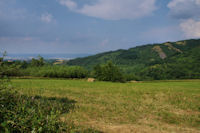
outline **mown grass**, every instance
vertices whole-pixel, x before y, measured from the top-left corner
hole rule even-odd
[[[20,92],[28,96],[33,96],[37,95],[47,97],[67,98],[76,101],[75,109],[68,114],[62,115],[61,120],[64,121],[72,121],[81,129],[86,129],[91,128],[102,131],[109,132],[200,132],[200,80],[169,81],[162,81],[130,83],[121,83],[99,82],[90,83],[83,80],[46,79],[12,79],[13,86]]]

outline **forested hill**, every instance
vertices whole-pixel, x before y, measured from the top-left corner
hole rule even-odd
[[[140,74],[146,75],[150,74],[150,78],[154,74],[154,70],[157,75],[162,73],[166,74],[176,74],[174,78],[182,78],[180,77],[189,78],[200,78],[200,39],[192,39],[190,40],[186,40],[175,42],[168,42],[160,44],[152,44],[134,47],[127,50],[121,50],[113,51],[102,53],[96,55],[83,58],[79,58],[71,60],[66,64],[71,65],[75,65],[82,66],[86,68],[91,69],[97,64],[103,64],[107,62],[107,61],[111,61],[115,64],[119,66],[127,73],[131,73],[132,72],[136,75],[142,75]],[[156,79],[156,77],[153,78]]]

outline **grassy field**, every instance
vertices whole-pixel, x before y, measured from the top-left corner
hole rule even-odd
[[[164,132],[181,132],[179,133],[187,132],[196,133],[200,132],[200,80],[170,81],[138,82],[140,83],[121,83],[99,82],[90,83],[84,80],[44,79],[12,79],[13,86],[20,92],[31,97],[37,95],[48,97],[68,98],[72,100],[76,101],[75,109],[70,111],[71,112],[60,117],[62,121],[73,121],[78,128],[83,129],[91,128],[105,132],[121,132],[125,133],[134,132],[153,132],[157,133]]]

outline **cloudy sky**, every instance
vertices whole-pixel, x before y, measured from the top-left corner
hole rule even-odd
[[[145,44],[179,40],[193,38],[200,38],[200,0],[0,0],[0,52],[5,50],[9,53],[89,53],[91,54],[106,51],[120,49],[125,49],[139,45]]]

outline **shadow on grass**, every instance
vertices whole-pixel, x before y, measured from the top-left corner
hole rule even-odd
[[[45,97],[39,96],[29,97],[25,95],[21,95],[17,92],[13,92],[9,90],[2,90],[4,91],[0,91],[0,97],[1,95],[0,102],[0,130],[6,132],[53,132],[57,131],[61,132],[65,131],[67,132],[71,130],[69,127],[73,127],[73,123],[65,123],[60,120],[60,116],[64,113],[68,113],[69,111],[74,109],[76,101],[65,98],[49,97]]]
[[[67,98],[49,97],[39,96],[35,96],[29,97],[25,95],[21,95],[17,92],[3,91],[1,91],[0,96],[1,94],[0,105],[1,103],[0,110],[0,131],[7,132],[71,132],[73,131],[83,133],[99,133],[99,131],[96,131],[92,129],[88,129],[84,131],[80,131],[76,129],[80,129],[74,125],[73,122],[63,122],[60,118],[62,114],[66,114],[74,110],[76,102],[75,100],[71,100]]]
[[[67,113],[71,110],[73,110],[75,106],[76,101],[75,100],[71,100],[65,97],[65,98],[52,97],[48,97],[40,96],[37,95],[33,97],[29,97],[31,98],[31,101],[36,102],[36,104],[40,106],[40,108],[42,108],[46,110],[47,111],[54,110],[55,112],[55,110],[59,111],[60,114]]]
[[[53,106],[55,110],[59,110],[60,112],[60,114],[65,114],[69,112],[71,109],[73,112],[75,105],[76,101],[75,100],[71,100],[67,98],[63,98],[51,97],[46,97],[37,96],[33,97],[30,99],[37,100],[45,102],[47,101],[51,103],[51,106]],[[78,133],[104,133],[102,132],[97,130],[91,129],[92,128],[81,130],[77,128],[79,127],[74,127],[74,125],[71,125],[72,127],[73,132]],[[47,110],[48,112],[49,107]],[[42,107],[42,105],[39,106]],[[43,104],[42,102],[41,104]],[[51,108],[50,110],[52,110]]]

